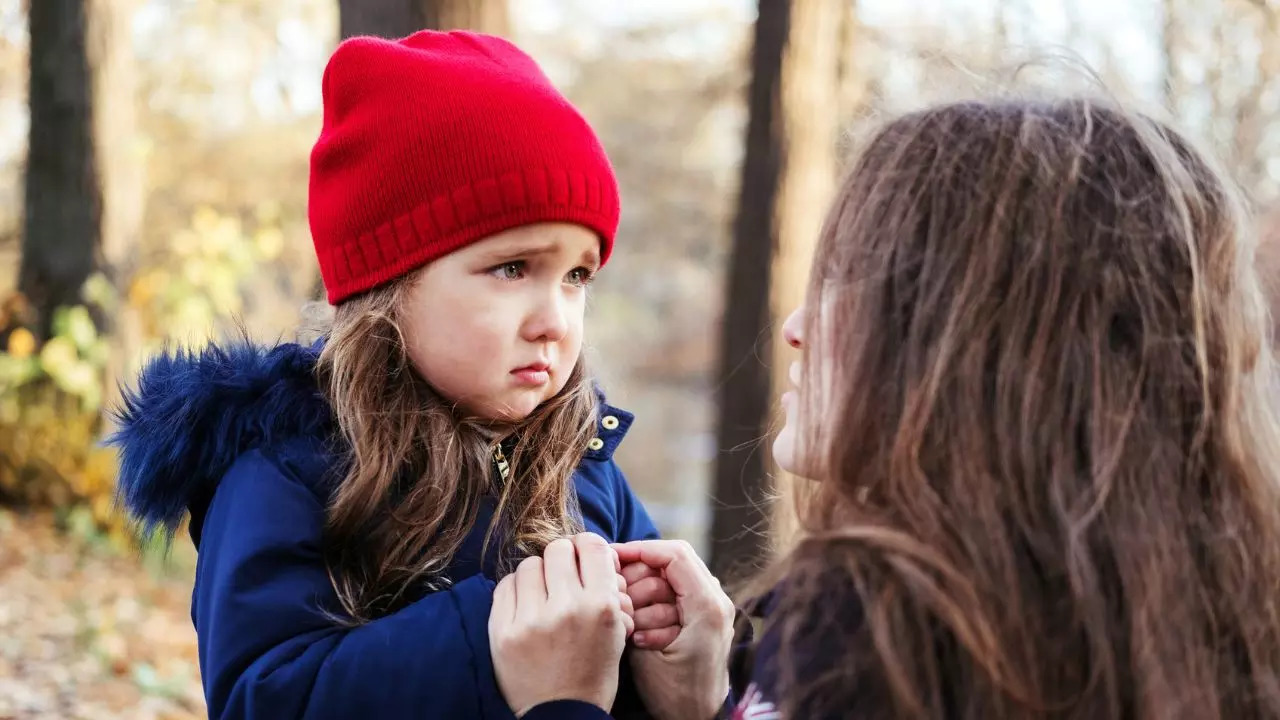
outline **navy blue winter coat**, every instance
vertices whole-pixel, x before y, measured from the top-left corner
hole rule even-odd
[[[242,343],[195,352],[163,355],[151,361],[120,409],[120,428],[113,441],[121,450],[120,494],[128,510],[145,525],[175,528],[189,511],[191,537],[199,550],[192,609],[209,717],[220,720],[327,720],[425,718],[513,719],[495,683],[486,627],[495,583],[491,557],[481,558],[482,538],[493,512],[489,504],[449,568],[450,588],[419,596],[399,611],[355,628],[342,627],[325,614],[339,608],[321,553],[321,538],[335,461],[333,419],[313,374],[319,348],[287,344],[267,349]],[[611,457],[634,417],[605,404],[598,427],[599,443],[592,443],[573,478],[586,529],[618,542],[657,537],[656,529]],[[625,678],[614,713],[622,717],[636,710],[619,706],[636,702]]]

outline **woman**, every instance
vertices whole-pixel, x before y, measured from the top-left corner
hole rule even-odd
[[[819,246],[806,307],[787,323],[788,340],[802,350],[798,394],[774,450],[780,465],[818,480],[799,507],[805,534],[763,582],[786,581],[771,601],[773,651],[756,671],[761,692],[776,699],[789,717],[870,716],[912,717],[1255,718],[1280,716],[1280,612],[1280,515],[1276,423],[1268,397],[1272,366],[1247,222],[1230,183],[1170,127],[1105,103],[1072,101],[963,103],[934,108],[892,121],[872,139],[844,185]]]

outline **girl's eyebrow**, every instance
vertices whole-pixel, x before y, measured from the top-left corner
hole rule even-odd
[[[496,256],[525,255],[537,255],[554,253],[558,248],[558,243],[550,241],[518,240],[499,248],[495,248],[490,254]]]
[[[554,240],[546,241],[520,240],[501,248],[495,248],[486,255],[493,260],[554,254],[560,250],[562,244]],[[600,263],[599,250],[595,246],[583,251],[581,262],[597,267]]]

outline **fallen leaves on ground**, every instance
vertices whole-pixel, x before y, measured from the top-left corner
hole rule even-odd
[[[176,558],[167,573],[148,568],[138,559],[57,529],[51,513],[22,513],[0,509],[0,720],[192,720],[206,717],[197,666],[196,637],[189,618],[191,575]]]

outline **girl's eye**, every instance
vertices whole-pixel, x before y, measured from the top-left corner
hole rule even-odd
[[[578,267],[571,271],[567,277],[569,283],[576,286],[585,286],[590,284],[594,279],[594,273],[586,267]]]
[[[525,261],[512,261],[495,267],[489,272],[499,279],[511,281],[517,280],[524,276],[525,265]]]

